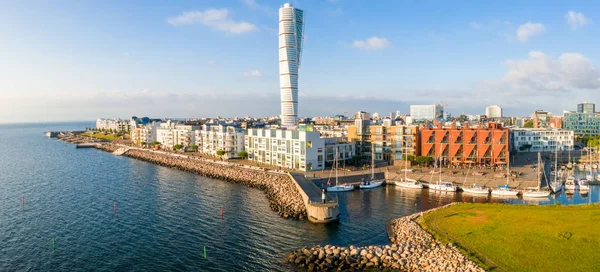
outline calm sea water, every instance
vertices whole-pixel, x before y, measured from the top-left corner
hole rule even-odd
[[[338,225],[317,225],[304,221],[284,220],[270,210],[268,202],[261,191],[237,185],[110,154],[93,149],[76,149],[73,145],[44,137],[43,131],[78,130],[92,126],[94,123],[55,123],[51,124],[34,124],[0,125],[0,271],[241,271],[291,271],[293,267],[283,263],[287,252],[303,247],[317,244],[358,245],[389,244],[385,230],[385,221],[421,210],[433,208],[453,201],[526,203],[535,204],[598,202],[600,193],[596,187],[587,195],[558,195],[545,200],[527,201],[519,199],[500,200],[455,194],[401,189],[393,186],[339,194],[342,219]],[[117,203],[116,214],[113,203]]]

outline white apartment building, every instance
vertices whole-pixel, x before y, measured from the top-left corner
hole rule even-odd
[[[157,141],[157,130],[160,126],[161,122],[154,122],[144,125],[138,125],[130,131],[131,139],[134,144],[139,145],[151,144],[153,142]]]
[[[198,147],[198,152],[213,155],[217,155],[217,151],[222,150],[226,152],[225,158],[238,157],[239,152],[244,150],[245,146],[244,144],[245,136],[244,130],[241,128],[228,125],[212,125],[206,124],[199,130],[193,131],[194,135],[195,143]]]
[[[117,118],[110,119],[104,118],[100,118],[96,120],[96,128],[99,129],[104,129],[109,130],[111,129],[115,131],[122,131],[129,132],[130,130],[130,124],[129,120],[115,119]]]
[[[201,129],[199,126],[183,125],[175,124],[170,121],[164,122],[166,123],[161,123],[159,128],[156,129],[156,141],[160,143],[165,148],[172,148],[176,145],[181,145],[187,147],[195,143],[195,139],[193,138],[194,134],[193,131]]]
[[[573,150],[574,144],[574,132],[570,130],[553,128],[517,128],[511,130],[512,139],[512,149],[518,152],[551,152],[556,150],[561,151],[566,151]],[[531,148],[524,148],[521,150],[523,146],[527,146],[531,144]]]
[[[488,107],[486,107],[485,115],[489,118],[501,118],[502,116],[502,108],[496,105],[492,105]]]
[[[321,138],[319,132],[296,130],[268,129],[248,129],[245,138],[245,148],[248,153],[248,159],[254,161],[271,165],[304,171],[315,170],[322,170],[325,166],[324,157],[325,141]]]

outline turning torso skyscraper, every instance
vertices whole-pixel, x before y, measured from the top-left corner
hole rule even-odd
[[[286,3],[283,7],[279,9],[279,61],[280,81],[281,103],[281,126],[292,126],[296,125],[298,110],[298,72],[300,67],[304,27],[303,14],[302,10],[294,8],[290,3]]]

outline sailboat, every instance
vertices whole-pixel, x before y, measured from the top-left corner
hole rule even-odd
[[[338,182],[338,148],[336,145],[336,151],[334,159],[335,173],[335,186],[333,186],[327,187],[327,191],[330,192],[339,192],[350,191],[354,190],[354,186],[349,184],[345,184],[339,185]]]
[[[593,181],[594,179],[594,177],[592,173],[592,165],[596,166],[594,165],[596,164],[592,164],[592,160],[591,153],[588,146],[588,151],[587,155],[588,159],[589,171],[587,176],[586,177],[587,181]],[[581,191],[581,188],[580,189]]]
[[[395,185],[400,187],[418,189],[423,189],[424,187],[422,183],[414,179],[408,178],[407,176],[408,168],[407,170],[408,159],[408,155],[405,149],[404,152],[406,154],[405,159],[405,166],[404,177],[405,178],[400,181],[395,181]]]
[[[492,190],[491,193],[494,196],[517,196],[519,193],[519,191],[515,190],[509,188],[510,170],[510,161],[507,162],[507,167],[506,184],[502,186],[498,186],[497,188]]]
[[[561,191],[562,189],[562,182],[558,181],[557,178],[557,174],[555,174],[554,177],[554,181],[550,183],[550,187],[553,193],[555,193],[555,194]],[[556,148],[555,157],[555,170],[558,166],[557,161],[558,154]]]
[[[540,198],[547,197],[550,195],[550,191],[545,191],[541,190],[541,174],[540,159],[541,155],[538,151],[538,163],[537,172],[538,180],[538,184],[537,188],[533,189],[531,189],[523,193],[523,197],[532,198]]]
[[[440,153],[438,157],[439,165],[439,178],[437,182],[438,183],[432,184],[434,183],[430,183],[429,188],[433,190],[443,191],[456,192],[458,188],[458,187],[453,185],[452,182],[450,182],[442,180],[441,175],[441,164],[442,146],[440,142]]]
[[[370,189],[375,188],[380,186],[384,183],[384,179],[379,180],[375,180],[374,175],[375,162],[374,153],[374,146],[372,142],[372,144],[371,151],[372,149],[371,156],[372,165],[371,168],[371,179],[369,180],[364,181],[359,185],[360,189]]]
[[[463,192],[471,194],[486,195],[488,195],[490,192],[489,188],[480,186],[474,182],[472,186],[470,187],[462,187]],[[469,168],[467,172],[467,176],[465,178],[465,183],[466,183],[470,168],[470,165]]]

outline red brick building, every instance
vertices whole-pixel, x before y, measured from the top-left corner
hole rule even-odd
[[[509,132],[508,128],[503,128],[499,123],[489,123],[486,128],[480,125],[474,128],[469,127],[467,122],[464,127],[460,128],[453,126],[449,128],[442,128],[440,124],[435,128],[425,128],[421,130],[421,156],[429,156],[435,159],[441,156],[442,161],[446,163],[457,164],[474,164],[503,165],[507,163],[509,158]]]

